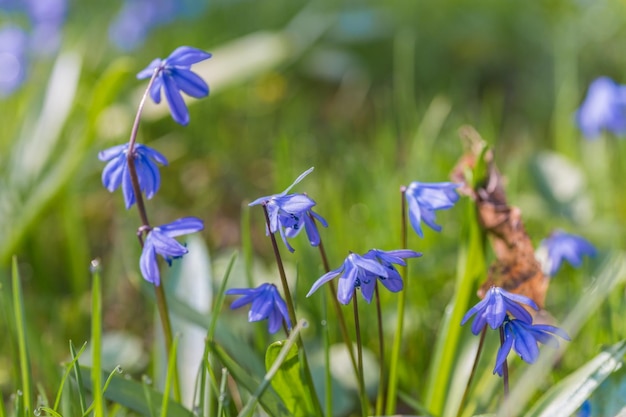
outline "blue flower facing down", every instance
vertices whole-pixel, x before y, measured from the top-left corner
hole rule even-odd
[[[173,119],[178,123],[185,126],[189,123],[189,112],[181,94],[181,91],[192,97],[199,98],[207,96],[209,92],[209,88],[205,81],[191,70],[191,65],[205,60],[211,57],[210,53],[194,48],[186,46],[181,46],[175,50],[164,60],[158,58],[154,60],[143,70],[136,75],[138,79],[150,78],[156,70],[158,74],[150,88],[150,96],[155,103],[161,103],[161,89],[167,100]]]
[[[284,243],[290,252],[294,252],[294,250],[288,242],[287,238],[292,238],[298,235],[302,229],[305,229],[311,246],[318,246],[320,242],[320,237],[316,223],[311,217],[327,228],[327,221],[322,217],[311,209],[316,205],[315,201],[304,194],[286,194],[314,169],[310,168],[302,174],[285,190],[281,193],[273,195],[261,197],[248,204],[251,206],[265,204],[271,224],[267,229],[268,234],[271,233],[279,232]]]
[[[276,333],[280,328],[284,320],[287,324],[287,328],[291,330],[291,325],[286,304],[280,295],[275,285],[266,283],[256,288],[250,289],[229,289],[224,293],[228,295],[244,295],[231,304],[231,309],[235,309],[251,302],[251,306],[248,317],[249,322],[253,322],[268,319],[268,327],[271,334]]]
[[[607,77],[600,77],[593,81],[590,85],[584,101],[581,105],[576,114],[576,121],[584,136],[589,139],[593,139],[600,135],[602,130],[606,130],[617,135],[622,135],[626,133],[626,86],[617,84],[611,79]]]
[[[127,162],[128,148],[128,144],[122,144],[100,152],[97,157],[102,161],[109,161],[102,173],[102,183],[110,192],[114,192],[121,184],[126,207],[128,209],[135,203],[136,199],[132,185],[130,174]],[[136,144],[133,151],[136,170],[139,182],[140,190],[145,193],[147,199],[151,199],[160,187],[160,175],[157,164],[167,165],[168,161],[161,153],[149,147],[140,144]]]
[[[449,182],[433,183],[427,183],[413,182],[406,188],[405,195],[409,210],[409,219],[414,230],[419,236],[423,238],[423,232],[421,226],[422,221],[435,231],[441,231],[442,227],[435,223],[435,210],[450,209],[458,201],[459,197],[455,189],[461,185]]]
[[[507,311],[520,320],[530,324],[532,323],[532,317],[524,308],[521,304],[524,304],[538,311],[537,305],[529,298],[518,294],[510,293],[499,287],[494,286],[489,289],[484,298],[467,312],[462,320],[461,325],[464,325],[472,316],[476,315],[471,328],[473,334],[477,335],[481,332],[485,325],[489,325],[494,330],[500,327],[507,316]]]
[[[559,343],[554,334],[568,341],[571,340],[565,331],[557,327],[543,324],[533,325],[522,320],[515,319],[511,319],[507,316],[504,322],[504,342],[499,349],[494,370],[498,375],[502,376],[502,368],[512,347],[524,361],[530,364],[534,363],[537,359],[539,355],[539,350],[538,343],[558,347]]]
[[[143,278],[157,286],[160,286],[160,275],[157,260],[157,254],[162,256],[170,266],[173,259],[179,258],[188,253],[188,249],[173,238],[175,237],[204,230],[204,225],[202,220],[195,217],[185,217],[164,225],[152,228],[146,237],[140,259],[140,268]]]
[[[403,282],[402,278],[393,264],[406,266],[405,258],[422,257],[421,253],[406,249],[386,251],[376,249],[372,249],[363,255],[364,258],[377,260],[383,266],[387,269],[388,276],[376,276],[383,286],[392,292],[400,292],[403,288]],[[368,302],[371,300],[375,287],[376,279],[369,279],[361,281],[361,288],[363,296]]]
[[[379,277],[384,278],[389,278],[389,269],[384,266],[375,259],[368,258],[351,252],[340,267],[325,274],[316,281],[307,295],[307,298],[322,285],[337,276],[340,276],[337,291],[337,298],[344,306],[350,302],[355,288],[367,288],[362,294],[368,303],[370,303],[373,291],[373,284]]]
[[[569,234],[559,230],[556,230],[547,238],[542,241],[537,251],[538,258],[542,259],[543,269],[545,274],[551,277],[557,273],[561,266],[563,260],[566,260],[575,267],[580,267],[584,256],[596,256],[596,249],[592,244],[580,236]]]

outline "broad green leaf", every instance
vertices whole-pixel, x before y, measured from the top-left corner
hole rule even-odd
[[[228,370],[234,379],[244,388],[251,393],[255,392],[257,388],[261,383],[258,379],[252,377],[248,371],[242,367],[232,358],[228,354],[222,347],[215,343],[209,341],[208,343],[211,351]],[[266,389],[259,398],[260,403],[269,415],[273,417],[287,417],[292,415],[282,399],[272,389]]]
[[[310,416],[315,414],[313,405],[310,400],[310,389],[305,386],[306,380],[303,376],[300,364],[297,345],[294,344],[289,351],[285,359],[272,379],[271,384],[278,394],[283,400],[285,404],[294,416]],[[271,344],[267,349],[265,359],[266,369],[269,370],[277,358],[285,342],[283,341],[278,341]]]
[[[604,380],[612,373],[622,366],[626,352],[626,341],[621,341],[602,352],[593,359],[563,380],[551,389],[526,413],[524,417],[566,417],[572,415]]]
[[[146,388],[142,383],[128,379],[121,375],[115,374],[110,379],[108,386],[103,394],[104,398],[119,404],[144,416],[150,416],[150,407],[159,414],[163,401],[163,394],[151,388]],[[170,399],[168,403],[168,417],[193,417],[193,413],[181,405]],[[84,384],[87,389],[92,390],[91,368],[81,367],[81,375]],[[144,389],[150,391],[150,405],[146,404]],[[103,371],[102,378],[106,378],[110,375]]]

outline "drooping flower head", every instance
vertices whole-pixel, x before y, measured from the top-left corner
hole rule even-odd
[[[608,77],[600,77],[593,81],[590,85],[585,99],[576,113],[576,121],[584,136],[588,139],[593,139],[600,135],[602,130],[606,130],[617,135],[622,135],[626,133],[626,86],[618,84]]]
[[[199,98],[207,96],[210,89],[204,80],[190,69],[192,65],[210,58],[211,54],[201,50],[187,46],[181,46],[175,50],[164,60],[158,58],[154,60],[143,70],[136,75],[139,80],[152,77],[153,73],[157,71],[156,77],[150,88],[150,96],[155,103],[160,103],[162,90],[167,100],[173,119],[178,123],[185,126],[189,123],[189,112],[181,94],[181,91],[192,97]]]
[[[339,280],[337,292],[337,299],[344,305],[348,304],[351,300],[355,288],[369,288],[362,293],[368,304],[371,300],[373,286],[369,292],[370,285],[379,277],[389,278],[389,270],[375,259],[365,257],[357,254],[351,253],[346,258],[340,267],[325,274],[316,281],[307,295],[307,298],[322,285],[339,275]]]
[[[386,251],[376,249],[372,249],[363,255],[364,258],[377,260],[383,266],[387,269],[388,276],[376,276],[383,286],[392,292],[400,292],[403,288],[403,281],[401,276],[393,264],[406,266],[405,258],[422,257],[422,254],[411,250],[406,249]],[[376,280],[369,279],[361,282],[361,290],[363,295],[366,300],[371,300],[374,289]]]
[[[311,217],[327,228],[327,221],[322,217],[311,209],[316,205],[315,201],[304,194],[287,194],[290,190],[312,171],[315,168],[310,168],[302,174],[286,189],[281,193],[273,195],[261,197],[248,204],[249,206],[260,205],[262,204],[266,206],[270,222],[267,233],[272,233],[279,232],[284,243],[290,252],[294,252],[294,250],[288,242],[287,238],[292,238],[298,235],[302,229],[305,229],[311,246],[318,246],[320,242],[320,238],[316,223]]]
[[[126,207],[128,209],[135,203],[136,199],[133,188],[127,161],[128,149],[129,144],[122,144],[99,152],[98,157],[101,161],[109,161],[102,173],[102,183],[110,192],[114,192],[121,184]],[[167,165],[168,161],[161,153],[147,146],[140,144],[136,144],[133,151],[136,170],[139,182],[140,190],[145,193],[147,199],[149,199],[153,197],[160,187],[160,175],[157,164]]]
[[[179,258],[188,253],[188,249],[173,238],[175,237],[200,231],[204,229],[204,225],[201,219],[194,217],[185,217],[164,225],[152,228],[146,237],[140,259],[140,268],[143,278],[157,286],[160,286],[160,275],[157,260],[157,254],[162,256],[170,266],[173,259]]]
[[[291,325],[286,304],[274,284],[265,283],[256,288],[248,289],[229,289],[224,293],[228,295],[244,295],[231,304],[231,309],[235,309],[247,304],[251,303],[248,319],[249,322],[253,322],[268,319],[268,328],[270,333],[276,333],[280,328],[284,319],[288,329],[291,329]]]
[[[537,304],[529,298],[518,294],[510,293],[499,287],[494,286],[489,289],[484,298],[467,312],[462,320],[461,325],[464,325],[472,316],[476,315],[471,327],[472,333],[478,335],[487,324],[494,330],[500,327],[503,323],[507,315],[507,311],[511,313],[516,318],[529,324],[532,324],[532,317],[524,308],[522,304],[529,306],[535,310],[538,310]]]
[[[592,244],[582,237],[564,232],[560,230],[556,230],[547,238],[542,241],[537,251],[537,258],[539,258],[542,264],[544,273],[551,277],[557,273],[561,266],[563,260],[566,260],[575,267],[581,267],[584,255],[595,257],[597,252],[595,248]]]
[[[541,324],[534,325],[523,320],[515,319],[511,319],[507,316],[504,322],[504,342],[499,349],[496,360],[494,372],[501,376],[503,372],[503,366],[512,347],[525,362],[530,364],[534,363],[537,359],[539,355],[539,350],[538,343],[549,345],[557,348],[559,344],[556,335],[568,341],[571,340],[566,332],[558,327]]]
[[[419,236],[423,238],[423,232],[421,226],[422,221],[435,231],[441,231],[442,227],[435,223],[435,210],[450,209],[458,201],[459,197],[456,191],[460,184],[450,182],[428,183],[413,182],[406,188],[405,195],[409,210],[409,219],[414,230]]]

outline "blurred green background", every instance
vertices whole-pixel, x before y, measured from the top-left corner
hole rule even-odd
[[[0,272],[6,288],[11,255],[18,255],[23,280],[35,372],[47,387],[59,380],[58,364],[67,358],[67,339],[82,343],[89,335],[89,261],[100,257],[104,268],[105,330],[123,330],[138,336],[147,349],[152,341],[153,306],[141,289],[135,233],[138,222],[136,211],[125,211],[120,193],[109,194],[101,185],[98,151],[127,141],[144,83],[134,76],[156,57],[164,58],[180,44],[212,51],[213,58],[197,68],[212,88],[211,97],[190,104],[191,124],[184,128],[173,123],[164,104],[149,107],[140,128],[140,140],[166,155],[171,164],[162,170],[162,189],[147,205],[154,225],[192,214],[206,220],[202,235],[216,263],[241,245],[241,214],[247,201],[283,190],[304,170],[314,165],[315,171],[297,187],[317,201],[316,209],[331,225],[321,233],[334,268],[348,252],[400,247],[400,186],[413,181],[445,181],[463,150],[457,129],[472,124],[495,149],[496,161],[506,178],[510,204],[520,207],[531,238],[537,243],[556,227],[585,236],[600,249],[601,255],[578,271],[568,266],[552,283],[547,307],[558,320],[568,311],[592,280],[592,272],[609,249],[623,249],[626,203],[621,186],[625,171],[626,144],[610,136],[587,142],[575,127],[574,114],[590,81],[603,74],[625,83],[626,3],[620,0],[536,1],[485,0],[469,1],[215,1],[181,3],[186,11],[151,29],[145,38],[130,50],[116,46],[107,33],[123,5],[118,2],[70,2],[59,51],[51,56],[32,59],[23,85],[0,101]],[[427,231],[423,241],[411,233],[408,246],[425,254],[411,265],[409,309],[404,354],[411,366],[401,372],[401,388],[419,397],[441,315],[452,294],[463,207],[437,213],[443,233]],[[623,285],[587,324],[576,351],[565,358],[563,368],[575,367],[595,354],[600,346],[626,337]],[[298,271],[298,295],[303,296],[322,270],[316,253],[301,236],[294,240],[295,255],[283,255]],[[251,211],[252,243],[261,265],[253,274],[274,273],[260,209]],[[0,386],[5,393],[15,390],[12,339],[0,337]],[[315,324],[320,302],[299,300],[299,307]],[[395,295],[384,295],[391,333]],[[245,323],[245,313],[225,314],[224,320]],[[376,351],[373,325],[363,339]],[[12,13],[2,13],[3,21],[22,22]],[[2,320],[0,333],[9,334],[7,320]],[[318,330],[314,323],[309,337],[315,340]]]

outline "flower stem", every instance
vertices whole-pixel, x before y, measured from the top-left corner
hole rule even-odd
[[[504,401],[506,401],[508,397],[509,393],[509,384],[508,365],[508,361],[506,357],[502,366],[503,377],[504,393]],[[505,339],[504,332],[504,328],[502,324],[499,328],[501,347],[504,343]]]
[[[293,301],[287,280],[286,275],[274,233],[269,233],[283,289],[289,315],[291,323],[297,323]],[[310,391],[311,397],[316,413],[319,416],[323,415],[321,405],[314,386],[304,345],[300,334],[298,334],[296,342],[299,350],[302,354],[301,358],[301,362],[306,380],[306,384]],[[270,221],[267,206],[264,204],[262,205],[268,231],[270,228]]]
[[[339,303],[334,282],[332,280],[328,282],[328,286],[331,298],[338,320],[341,333],[348,352],[349,354],[355,375],[358,377],[358,370],[351,340],[347,327],[343,311]],[[320,237],[320,242],[318,246],[324,267],[325,272],[329,272],[330,268],[326,253]],[[315,219],[311,216],[311,217],[315,223]]]
[[[386,405],[385,414],[391,415],[395,413],[397,399],[398,377],[398,366],[402,341],[404,314],[408,289],[408,280],[405,278],[403,291],[399,292],[398,303],[398,308],[396,329],[391,350],[389,377],[388,383]],[[401,248],[407,248],[407,226],[406,203],[405,195],[406,187],[402,186],[400,190],[401,196]],[[406,278],[408,268],[404,265],[402,273]]]
[[[484,325],[481,333],[478,347],[474,361],[471,372],[464,391],[457,413],[457,417],[461,417],[462,408],[467,398],[471,384],[475,375],[477,368],[478,363],[484,344],[485,337],[487,329],[487,325]]]
[[[149,233],[151,229],[141,191],[135,163],[135,147],[141,115],[150,89],[159,72],[155,70],[141,99],[133,125],[131,132],[127,154],[127,163],[136,204],[142,225],[139,229],[140,231],[138,235],[140,244],[143,248],[143,235]],[[166,299],[165,292],[162,285],[155,285],[156,301],[165,341],[166,356],[170,358],[173,340],[173,336]],[[181,395],[178,373],[176,367],[174,367],[173,388],[174,386],[174,399],[180,403]]]
[[[369,407],[367,395],[365,388],[363,368],[362,345],[360,330],[360,326],[358,310],[357,292],[355,287],[353,291],[353,307],[355,327],[357,348],[358,374],[359,396],[360,396],[362,417],[367,417],[369,414]]]
[[[380,365],[379,372],[379,383],[376,404],[376,415],[381,416],[384,408],[384,381],[385,377],[384,360],[384,341],[382,316],[378,282],[376,280],[375,290],[378,324],[379,346],[379,354],[380,358],[379,361]]]

